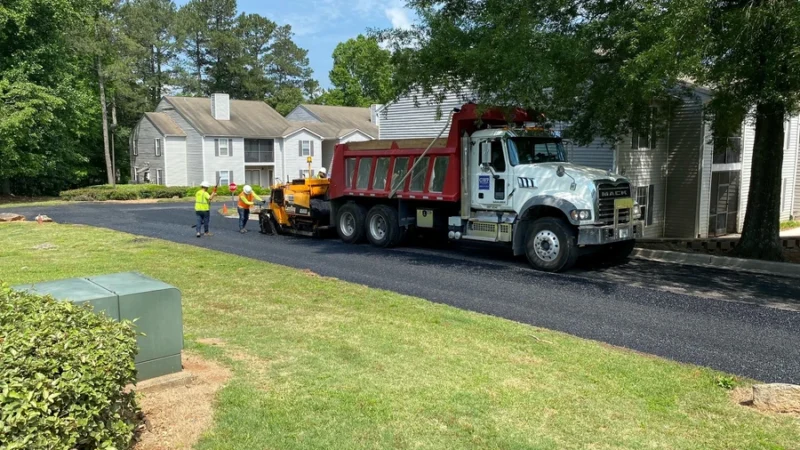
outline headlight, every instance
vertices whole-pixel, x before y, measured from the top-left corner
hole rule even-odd
[[[571,217],[573,221],[577,221],[590,220],[591,218],[591,211],[589,210],[572,210],[570,214]]]
[[[634,204],[633,209],[633,217],[635,220],[641,218],[641,209],[639,205],[638,204]]]

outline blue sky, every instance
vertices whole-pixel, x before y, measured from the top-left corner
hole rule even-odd
[[[414,17],[413,13],[405,7],[405,0],[237,0],[238,12],[257,13],[281,25],[290,24],[295,34],[295,41],[299,46],[308,50],[310,63],[314,73],[313,75],[324,89],[330,87],[328,74],[332,66],[332,53],[337,44],[360,34],[365,34],[368,28],[409,27]],[[185,4],[189,0],[175,0],[179,6]]]

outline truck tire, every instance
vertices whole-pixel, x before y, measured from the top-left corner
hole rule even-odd
[[[578,258],[578,249],[576,243],[576,234],[574,229],[568,224],[562,220],[550,217],[545,217],[534,221],[531,225],[525,243],[526,255],[529,262],[535,269],[548,272],[557,272],[567,270],[575,264]]]
[[[377,247],[386,248],[395,246],[401,241],[403,236],[399,225],[399,221],[397,211],[393,208],[387,205],[375,205],[368,213],[366,219],[366,232],[367,238],[371,244]]]
[[[337,215],[336,226],[337,232],[341,240],[346,243],[351,244],[362,242],[365,234],[366,211],[364,207],[356,204],[352,202],[348,202],[340,208]]]

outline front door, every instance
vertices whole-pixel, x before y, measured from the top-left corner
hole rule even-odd
[[[508,177],[509,169],[501,139],[483,140],[472,143],[471,165],[472,207],[478,209],[506,209],[508,196]],[[483,159],[488,156],[487,160]]]
[[[261,186],[261,169],[256,169],[254,170],[246,170],[246,184],[253,185]]]

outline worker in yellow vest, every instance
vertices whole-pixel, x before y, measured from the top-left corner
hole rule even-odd
[[[216,187],[213,193],[209,194],[208,190],[211,185],[206,181],[201,182],[201,189],[196,192],[195,199],[195,210],[197,218],[196,229],[196,237],[201,238],[201,227],[204,227],[205,236],[212,236],[209,231],[210,209],[211,200],[216,196]]]
[[[246,224],[249,218],[250,208],[254,204],[254,200],[258,200],[260,203],[264,201],[256,194],[252,190],[251,186],[245,185],[242,192],[239,194],[238,201],[239,227],[240,233],[246,233]]]

